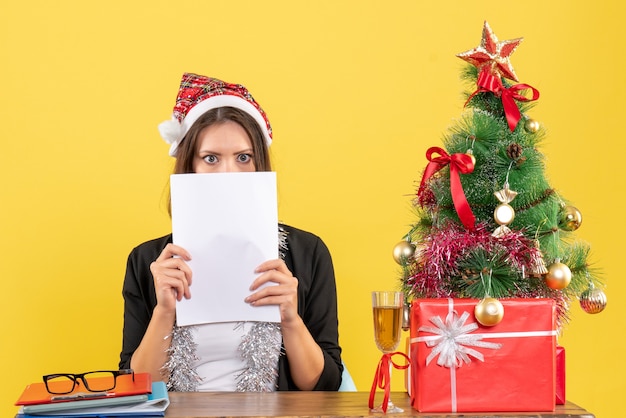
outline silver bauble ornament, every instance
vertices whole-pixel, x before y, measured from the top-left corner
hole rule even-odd
[[[504,314],[504,309],[502,303],[497,299],[489,297],[486,297],[479,302],[475,307],[474,314],[477,321],[484,326],[493,326],[502,321]]]
[[[576,208],[572,206],[563,206],[559,213],[559,228],[566,231],[573,231],[577,230],[580,226],[582,222],[582,215],[580,211]]]
[[[411,258],[412,258],[415,252],[415,245],[405,240],[403,240],[396,244],[393,250],[393,257],[395,261],[399,264],[404,264]]]
[[[547,286],[551,288],[556,290],[560,290],[565,288],[569,285],[572,276],[571,271],[568,266],[564,264],[557,260],[556,262],[552,264],[548,267],[548,271],[545,276],[545,281]]]
[[[579,298],[580,306],[585,312],[590,314],[594,314],[602,312],[605,308],[607,304],[607,297],[605,293],[600,289],[595,289],[591,283],[589,289],[583,291]]]

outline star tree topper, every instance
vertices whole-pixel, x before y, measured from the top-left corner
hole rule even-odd
[[[518,80],[510,61],[510,56],[521,42],[524,38],[518,38],[499,42],[497,38],[485,20],[482,36],[481,45],[468,51],[456,55],[458,57],[470,63],[475,66],[481,71],[489,68],[492,74],[507,78],[518,82]]]

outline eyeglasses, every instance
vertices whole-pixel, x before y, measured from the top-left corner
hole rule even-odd
[[[117,377],[121,375],[131,375],[134,382],[134,371],[131,369],[123,369],[121,370],[95,371],[79,374],[69,374],[65,373],[45,375],[43,378],[47,391],[52,394],[70,394],[81,381],[88,392],[104,392],[114,389],[116,386]]]

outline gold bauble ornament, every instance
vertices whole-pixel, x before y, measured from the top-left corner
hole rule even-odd
[[[497,299],[489,297],[486,297],[479,302],[475,307],[474,314],[477,321],[484,326],[493,326],[502,321],[504,314],[504,309],[502,303]]]
[[[470,157],[472,162],[472,166],[475,167],[476,163],[476,159],[473,153],[473,151],[472,149],[468,149],[465,154],[469,156]]]
[[[602,290],[594,288],[590,282],[590,287],[581,294],[579,298],[580,306],[585,312],[590,314],[594,314],[602,312],[605,308],[607,304],[607,296]]]
[[[393,250],[393,257],[395,261],[399,264],[404,264],[414,255],[415,251],[415,245],[405,240],[403,240],[396,244]]]
[[[551,288],[556,290],[560,290],[566,288],[569,284],[571,280],[572,275],[570,270],[568,266],[564,264],[557,260],[557,261],[549,266],[545,278],[546,285]]]
[[[577,230],[580,226],[582,222],[582,215],[580,211],[576,208],[568,205],[562,207],[559,213],[559,228],[566,231],[573,231]]]
[[[531,119],[526,119],[525,123],[524,124],[524,129],[529,133],[535,133],[540,129],[540,125],[538,121]]]

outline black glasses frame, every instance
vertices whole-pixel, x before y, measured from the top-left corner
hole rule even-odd
[[[92,371],[79,374],[61,373],[46,375],[42,377],[47,391],[52,394],[68,394],[72,392],[80,382],[81,380],[86,390],[90,392],[103,392],[111,390],[116,387],[117,377],[121,375],[132,375],[133,383],[135,379],[133,369],[123,369],[119,370],[106,370]],[[113,376],[113,386],[106,388],[99,388],[98,390],[94,390],[89,387],[88,376],[96,373],[111,373]],[[51,389],[48,385],[48,381],[60,377],[65,377],[73,383],[71,390],[60,391]]]

